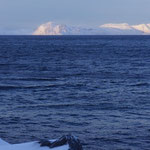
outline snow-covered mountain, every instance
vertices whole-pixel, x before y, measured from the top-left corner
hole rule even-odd
[[[150,34],[150,24],[142,24],[138,25],[133,25],[132,27],[137,30],[144,32],[146,34]]]
[[[60,24],[52,23],[54,22],[49,22],[44,24],[43,24],[38,27],[34,32],[33,35],[139,35],[150,34],[150,24],[131,25],[127,24],[128,23],[118,24],[105,24],[100,26],[96,28],[86,28],[82,27],[70,26]]]
[[[139,31],[139,34],[150,34],[150,24],[144,24],[134,25],[130,25],[126,23],[122,23],[124,24],[105,24],[100,26],[100,28],[105,28],[109,29],[107,28],[112,29],[117,29],[126,31],[131,32],[129,31],[134,32],[138,33]]]
[[[129,30],[133,28],[129,25],[130,24],[124,23],[120,24],[105,24],[100,26],[100,28],[111,28],[125,30]]]
[[[80,27],[70,26],[58,24],[52,22],[48,22],[48,23],[43,24],[38,27],[33,34],[34,35],[92,35],[103,34],[103,30],[102,30],[99,28],[86,28]]]

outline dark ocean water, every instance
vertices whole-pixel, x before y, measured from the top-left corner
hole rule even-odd
[[[150,36],[44,36],[0,36],[0,137],[11,143],[15,143],[26,142],[43,138],[54,139],[70,132],[80,138],[85,150],[150,150]]]

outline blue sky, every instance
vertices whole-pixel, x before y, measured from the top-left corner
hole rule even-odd
[[[150,0],[0,0],[0,28],[35,28],[42,23],[50,21],[56,21],[57,23],[61,23],[75,25],[98,26],[102,24],[109,23],[127,23],[131,24],[150,23]]]

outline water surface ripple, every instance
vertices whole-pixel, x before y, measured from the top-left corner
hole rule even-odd
[[[146,150],[150,149],[150,36],[0,36],[0,137],[11,143],[16,143],[25,142],[33,140],[38,140],[42,138],[56,138],[65,134],[71,133],[80,138],[85,150]]]

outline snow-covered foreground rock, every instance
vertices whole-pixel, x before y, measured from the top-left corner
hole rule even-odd
[[[131,25],[127,24],[128,23],[118,24],[105,24],[100,26],[96,28],[86,28],[82,27],[70,26],[59,24],[57,24],[52,22],[48,22],[48,23],[43,24],[38,27],[33,33],[33,35],[141,35],[150,34],[150,24]]]
[[[82,150],[82,145],[81,145],[79,140],[76,137],[68,135],[69,136],[64,136],[60,138],[57,140],[49,140],[51,141],[44,140],[33,142],[18,144],[10,144],[6,142],[1,139],[0,140],[0,150]]]

